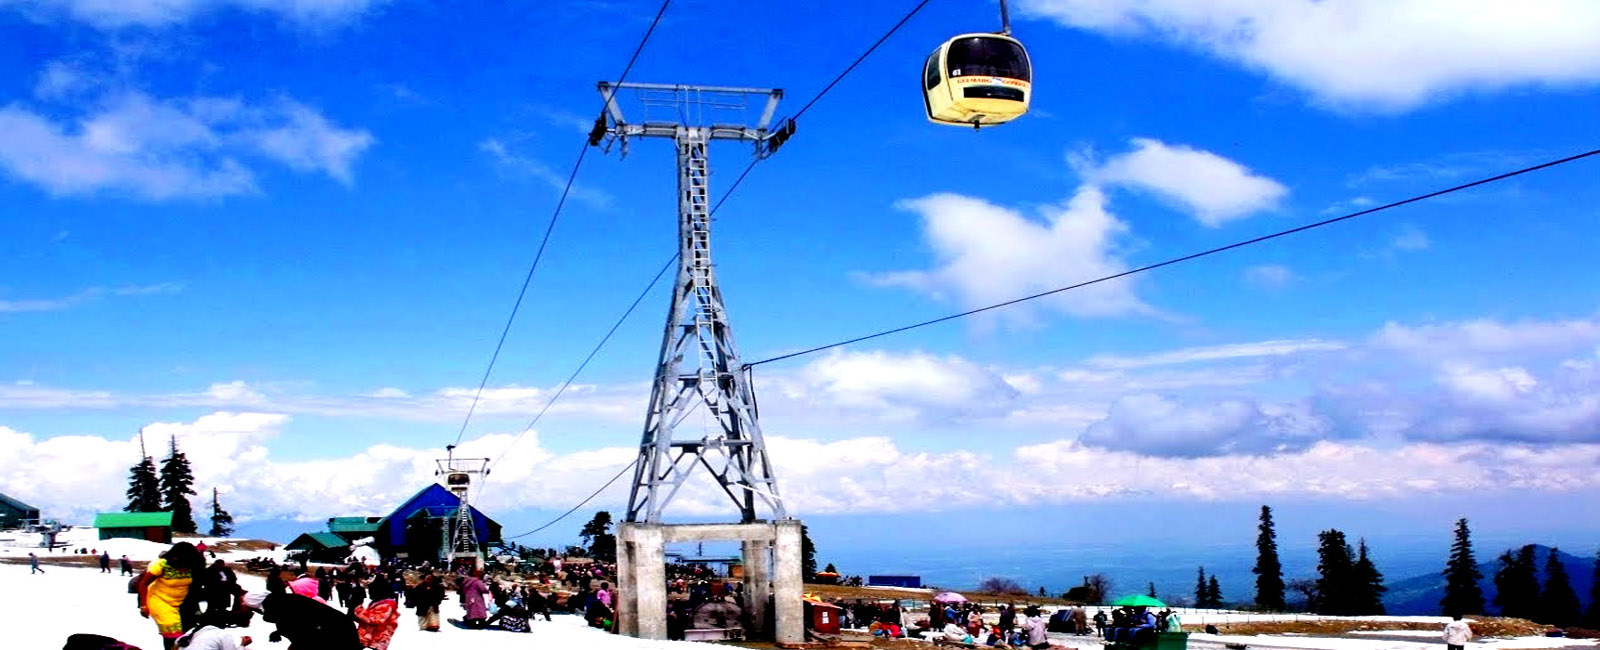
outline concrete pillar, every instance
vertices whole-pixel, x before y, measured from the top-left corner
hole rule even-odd
[[[638,586],[633,572],[635,547],[632,541],[633,535],[632,524],[623,523],[618,526],[617,538],[617,590],[614,600],[617,616],[617,630],[620,635],[637,636],[637,622],[636,618]]]
[[[751,628],[749,638],[771,638],[772,630],[766,629],[767,600],[771,592],[771,567],[772,557],[771,542],[764,540],[746,540],[741,543],[744,575],[743,581],[745,605]]]
[[[773,544],[774,565],[772,578],[776,628],[773,640],[783,643],[799,643],[805,641],[803,613],[803,582],[801,562],[801,523],[797,520],[790,519],[775,522],[776,534]]]
[[[667,638],[666,622],[665,561],[663,532],[659,526],[644,524],[624,524],[619,527],[619,556],[626,555],[626,560],[619,561],[619,589],[623,592],[619,601],[619,631],[635,638],[663,640]]]

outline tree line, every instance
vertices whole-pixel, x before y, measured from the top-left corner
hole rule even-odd
[[[1258,525],[1255,604],[1262,609],[1277,611],[1287,610],[1286,591],[1298,592],[1311,612],[1338,615],[1384,614],[1382,595],[1388,590],[1363,538],[1352,548],[1343,532],[1333,528],[1318,533],[1318,577],[1284,581],[1271,508],[1263,505]],[[1542,586],[1536,545],[1528,545],[1500,554],[1493,580],[1497,592],[1493,600],[1501,616],[1521,618],[1561,627],[1579,625],[1600,630],[1600,553],[1596,554],[1590,607],[1583,611],[1557,549],[1550,549],[1544,563]],[[1445,615],[1487,614],[1489,610],[1480,582],[1484,577],[1475,558],[1467,519],[1456,521],[1452,546],[1443,574],[1447,585],[1439,606]],[[1202,567],[1195,600],[1200,607],[1220,607],[1220,592],[1213,575],[1208,583]]]
[[[191,465],[185,454],[179,450],[174,434],[169,441],[169,453],[158,470],[153,457],[145,454],[130,470],[129,486],[126,492],[128,502],[123,510],[127,512],[172,512],[172,528],[175,533],[195,534],[198,529],[188,495],[194,495],[194,478]],[[225,536],[232,534],[234,528],[232,516],[220,504],[217,491],[214,487],[213,494],[210,535]],[[143,444],[141,434],[141,452]]]

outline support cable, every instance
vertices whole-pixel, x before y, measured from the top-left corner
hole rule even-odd
[[[586,141],[576,159],[538,247],[535,257],[527,273],[477,389],[453,444],[459,445],[466,431],[507,337],[547,246],[550,237],[572,189],[589,147]],[[652,22],[638,44],[619,77],[619,84],[625,81],[665,12],[671,0],[664,0]],[[608,109],[610,101],[609,97],[601,110],[602,114]]]
[[[676,255],[663,265],[648,285],[640,293],[577,367],[547,401],[536,415],[493,461],[490,466],[497,464],[520,440],[526,434],[534,428],[542,418],[608,342],[621,326],[642,302],[677,259]]]
[[[504,538],[508,539],[515,539],[536,533],[546,529],[570,515],[585,505],[614,483],[636,465],[638,461],[636,458],[604,484],[584,499],[561,515],[538,527],[523,533]]]
[[[945,322],[1125,277],[1310,230],[1367,215],[1550,168],[1600,154],[1600,148],[1420,195],[1379,206],[1202,251],[1083,282],[1007,301],[933,319],[757,361],[744,366],[751,367],[793,358]]]

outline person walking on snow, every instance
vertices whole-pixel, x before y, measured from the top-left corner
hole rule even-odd
[[[1462,620],[1462,614],[1453,614],[1453,620],[1446,624],[1443,630],[1443,638],[1449,650],[1464,650],[1465,645],[1470,641],[1473,635],[1471,628],[1466,622]]]
[[[30,569],[30,576],[34,573],[44,573],[44,570],[40,568],[38,558],[33,552],[29,552]]]
[[[126,576],[133,576],[134,574],[132,562],[127,555],[121,555],[120,562],[121,575]]]
[[[108,551],[102,551],[102,552],[99,558],[99,562],[101,570],[101,573],[110,573],[111,558]]]

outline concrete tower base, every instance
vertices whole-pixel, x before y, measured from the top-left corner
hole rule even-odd
[[[662,524],[622,523],[618,529],[618,592],[616,602],[620,634],[647,639],[666,639],[666,609],[665,544],[675,542],[714,541],[740,541],[743,553],[745,603],[753,629],[749,631],[752,637],[761,638],[769,635],[777,642],[801,642],[805,641],[802,603],[803,589],[801,570],[801,522],[792,518],[775,522],[746,524]],[[765,630],[769,594],[773,597],[775,630]]]

